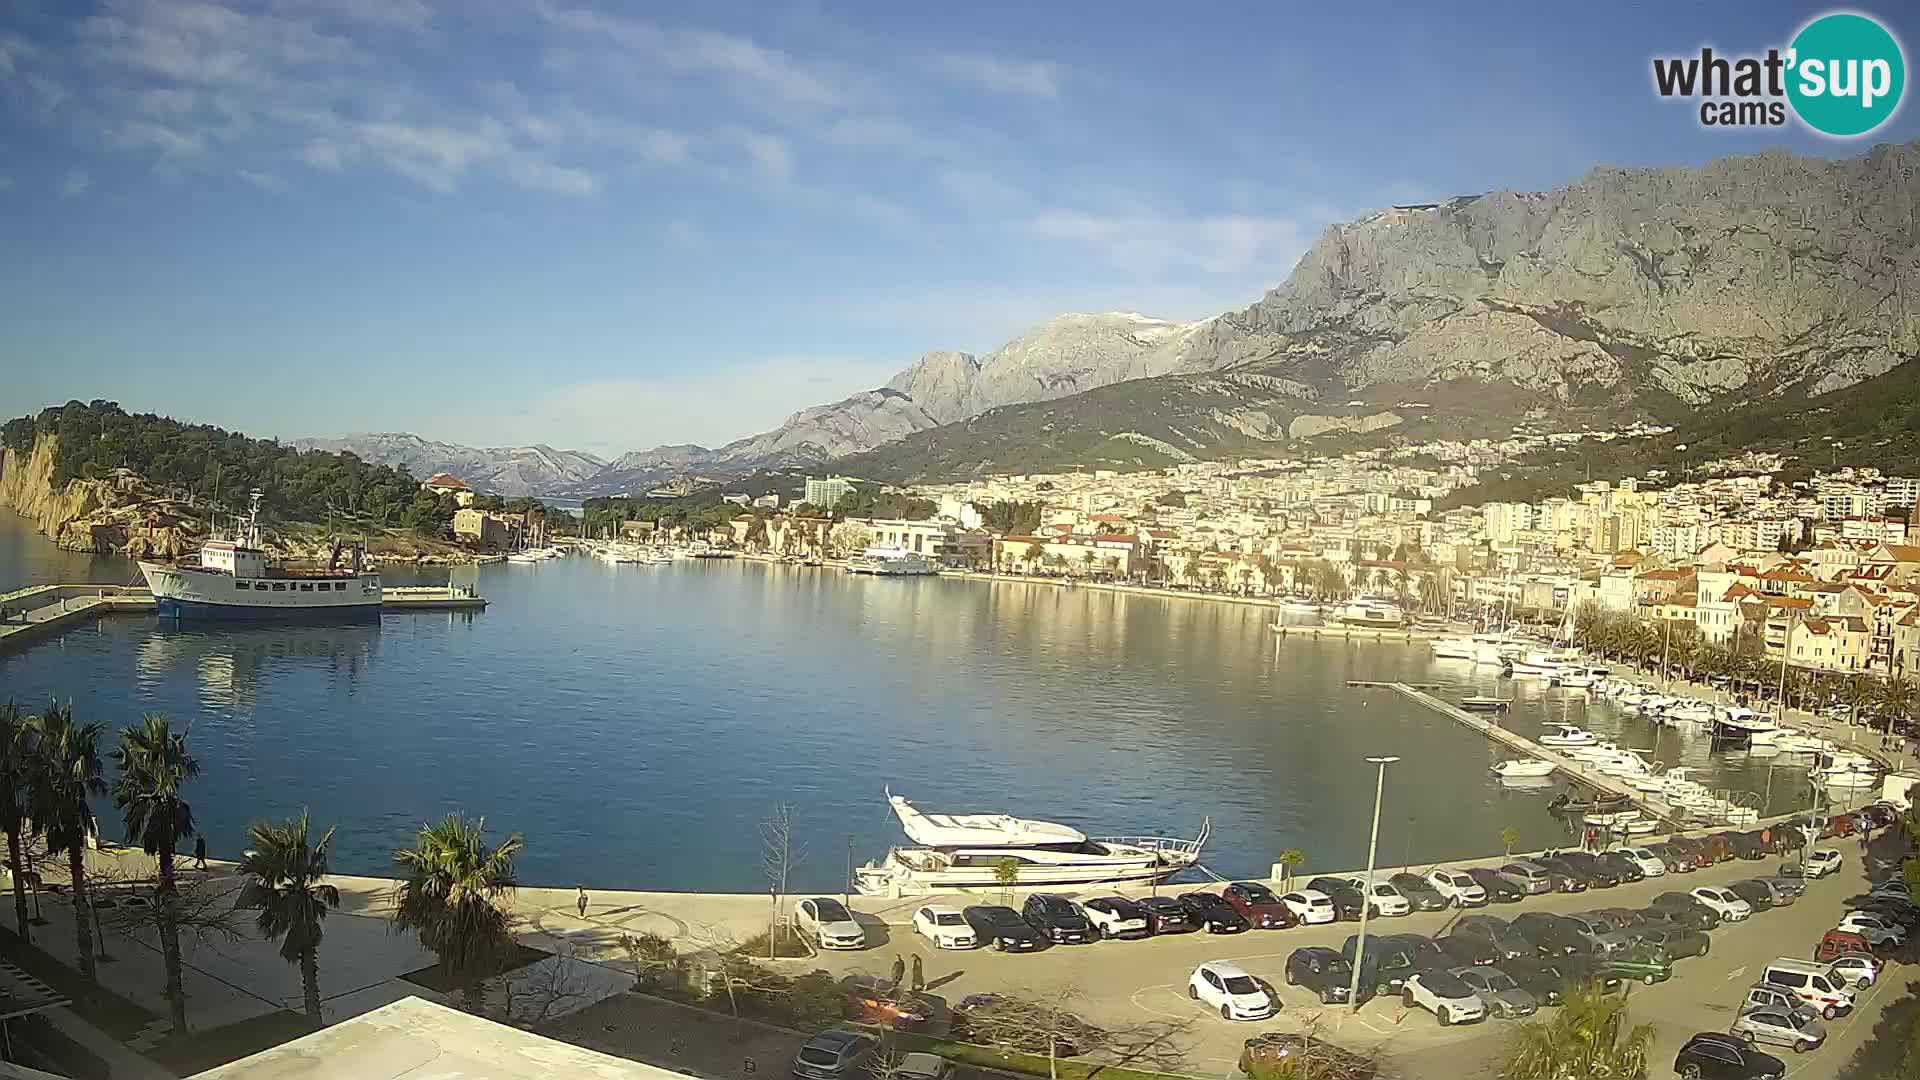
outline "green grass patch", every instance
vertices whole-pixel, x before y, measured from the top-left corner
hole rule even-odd
[[[889,1032],[882,1036],[903,1051],[929,1051],[957,1063],[1027,1075],[1049,1077],[1049,1060],[1043,1056],[976,1044],[937,1038],[909,1032]],[[1182,1075],[1143,1071],[1075,1058],[1058,1058],[1053,1069],[1062,1080],[1186,1080]]]
[[[190,1031],[182,1036],[170,1036],[146,1055],[182,1076],[196,1074],[277,1046],[317,1030],[304,1013],[281,1009],[217,1028]]]
[[[74,1012],[124,1043],[161,1016],[101,986],[90,982],[80,973],[46,952],[24,942],[12,931],[0,927],[0,955],[69,999]]]

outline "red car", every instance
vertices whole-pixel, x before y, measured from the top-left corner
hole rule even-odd
[[[1299,918],[1267,886],[1254,882],[1234,882],[1225,887],[1222,894],[1227,903],[1245,918],[1251,927],[1260,929],[1279,928],[1290,928],[1299,924]]]
[[[1853,835],[1856,831],[1856,824],[1853,816],[1849,814],[1842,814],[1831,817],[1827,822],[1822,830],[1822,838],[1843,837]]]

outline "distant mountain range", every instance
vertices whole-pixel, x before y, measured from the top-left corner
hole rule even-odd
[[[413,475],[423,480],[439,472],[453,473],[480,491],[510,496],[553,493],[582,484],[603,471],[608,463],[599,457],[579,451],[556,450],[543,444],[527,447],[476,448],[428,440],[409,433],[371,433],[332,439],[298,439],[292,443],[298,448],[352,453],[369,463],[408,468]]]
[[[796,413],[778,428],[716,449],[679,445],[625,455],[582,478],[570,473],[596,459],[538,448],[464,452],[478,475],[518,478],[536,491],[620,491],[682,472],[719,476],[828,463],[853,474],[904,482],[1087,465],[1138,467],[1225,454],[1269,453],[1356,440],[1501,433],[1526,415],[1574,427],[1648,416],[1674,420],[1770,400],[1798,401],[1860,383],[1920,355],[1914,296],[1920,288],[1919,144],[1901,144],[1840,162],[1776,152],[1718,160],[1701,169],[1596,169],[1579,182],[1545,193],[1501,191],[1391,208],[1328,229],[1283,283],[1250,307],[1190,324],[1132,314],[1062,315],[984,356],[932,351],[880,388]],[[538,452],[571,462],[547,471],[504,464]],[[348,439],[322,442],[392,464],[384,448]],[[430,466],[460,472],[451,456]]]

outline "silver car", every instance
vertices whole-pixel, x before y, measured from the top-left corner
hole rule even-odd
[[[1737,1018],[1730,1029],[1730,1033],[1752,1042],[1762,1042],[1790,1047],[1797,1052],[1806,1052],[1817,1048],[1825,1042],[1826,1030],[1822,1021],[1776,1007],[1768,1006],[1746,1013]]]
[[[1472,988],[1497,1018],[1516,1018],[1531,1015],[1539,1009],[1538,1001],[1531,993],[1523,988],[1510,976],[1491,967],[1479,966],[1467,966],[1453,969],[1450,973]]]

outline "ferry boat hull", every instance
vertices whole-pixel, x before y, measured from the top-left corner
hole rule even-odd
[[[309,606],[285,607],[235,605],[156,597],[155,604],[156,614],[163,618],[190,620],[255,621],[371,620],[378,618],[382,610],[381,602],[319,607]]]

